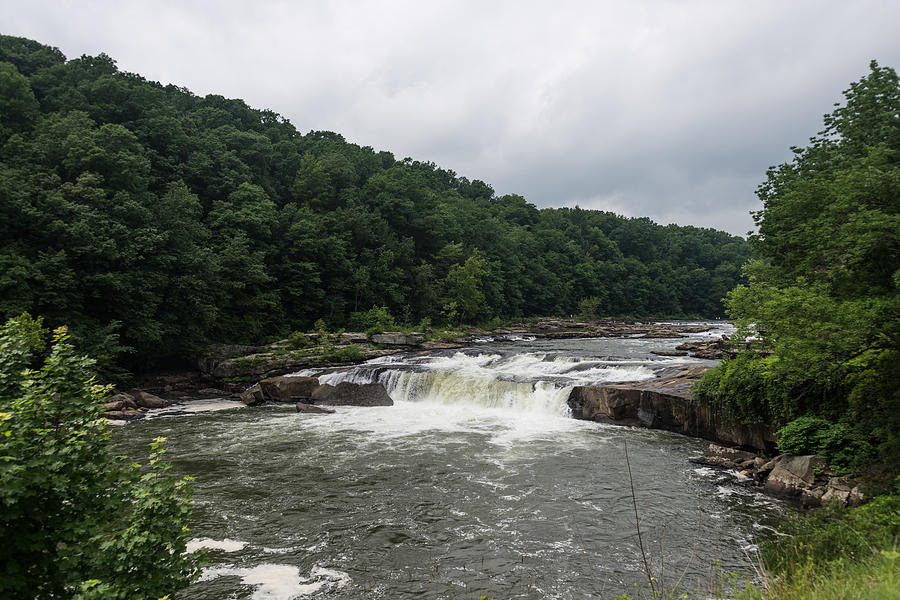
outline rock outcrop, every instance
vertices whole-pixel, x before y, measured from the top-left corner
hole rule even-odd
[[[349,382],[342,382],[334,386],[326,384],[320,385],[317,377],[303,377],[282,376],[265,379],[245,390],[241,395],[241,400],[248,405],[256,405],[265,402],[295,402],[299,412],[318,412],[308,409],[309,405],[350,406],[392,406],[393,402],[382,384],[377,382],[364,384]]]
[[[737,470],[754,485],[760,487],[771,494],[794,499],[804,506],[811,507],[819,506],[827,502],[836,502],[843,506],[858,505],[864,499],[856,482],[849,478],[836,476],[830,472],[827,462],[823,457],[815,455],[798,455],[784,454],[767,461],[751,453],[743,451],[711,444],[705,455],[693,461],[697,463]]]
[[[295,402],[303,400],[307,400],[311,397],[314,390],[320,385],[317,377],[285,376],[278,376],[261,380],[258,384],[264,397],[268,400],[273,401],[291,401]]]
[[[104,404],[104,412],[103,416],[108,419],[117,420],[125,420],[127,421],[140,419],[146,416],[146,412],[149,407],[145,404],[156,404],[160,401],[167,403],[163,406],[168,406],[168,402],[151,394],[137,391],[133,394],[125,393],[117,393],[110,397]],[[138,401],[139,396],[142,403],[139,407]]]
[[[396,332],[385,332],[387,333],[375,334],[371,336],[372,343],[390,346],[418,346],[422,344],[426,341],[425,335],[418,333],[405,334]]]
[[[330,385],[322,385],[316,388],[312,393],[310,400],[312,404],[332,406],[362,406],[366,407],[379,406],[392,406],[393,402],[382,384],[376,383],[359,384],[348,382],[341,382],[334,386]]]
[[[168,407],[171,403],[169,401],[150,393],[138,390],[131,393],[138,407],[150,409],[155,409]]]
[[[666,370],[657,378],[640,382],[574,387],[567,401],[574,418],[617,424],[662,429],[709,440],[728,445],[764,452],[773,452],[775,445],[774,430],[760,425],[744,425],[731,420],[719,411],[696,400],[691,393],[692,383],[709,367],[693,365]]]

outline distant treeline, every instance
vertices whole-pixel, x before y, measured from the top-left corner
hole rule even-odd
[[[302,134],[274,111],[251,109],[243,101],[212,94],[202,98],[181,87],[166,86],[120,70],[106,54],[69,60],[58,50],[24,38],[1,36],[0,53],[0,321],[29,310],[55,324],[67,323],[87,347],[110,354],[129,346],[143,365],[163,356],[188,356],[210,341],[255,341],[309,327],[319,318],[338,328],[355,312],[383,306],[402,322],[483,322],[493,318],[585,312],[601,315],[721,315],[723,296],[737,284],[750,251],[746,240],[717,230],[656,224],[646,218],[628,219],[606,212],[564,208],[540,210],[518,195],[497,196],[490,186],[429,164],[352,144],[331,131]]]

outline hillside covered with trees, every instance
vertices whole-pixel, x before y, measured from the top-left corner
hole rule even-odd
[[[821,454],[843,469],[855,469],[874,460],[887,461],[895,471],[900,467],[900,215],[900,79],[895,71],[872,62],[870,73],[845,91],[846,101],[825,118],[825,128],[804,148],[796,148],[794,161],[771,168],[758,192],[764,207],[754,215],[760,232],[750,239],[760,257],[746,265],[749,282],[728,293],[728,314],[739,327],[737,341],[746,340],[750,348],[706,375],[696,390],[703,400],[722,407],[744,423],[767,423],[781,428],[779,446],[785,452]]]
[[[744,239],[711,229],[657,225],[649,220],[575,208],[539,209],[518,195],[497,196],[487,183],[470,180],[435,165],[348,143],[337,133],[313,131],[303,136],[275,111],[250,109],[243,101],[215,95],[200,97],[183,88],[162,85],[117,69],[114,60],[104,54],[68,60],[58,50],[27,39],[2,36],[0,48],[0,321],[29,311],[53,325],[68,324],[74,340],[97,356],[115,356],[128,349],[131,366],[148,366],[160,358],[190,356],[209,341],[257,341],[308,327],[321,318],[333,327],[345,326],[353,312],[384,306],[403,323],[484,322],[493,318],[589,312],[599,316],[716,316],[724,314],[720,299],[739,282],[751,249]]]

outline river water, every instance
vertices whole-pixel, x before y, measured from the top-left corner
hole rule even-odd
[[[779,503],[745,486],[733,475],[688,462],[706,447],[706,442],[664,432],[602,425],[567,418],[565,402],[572,384],[647,379],[662,367],[707,360],[654,357],[649,350],[669,350],[683,341],[634,338],[576,340],[495,340],[424,357],[392,356],[347,371],[323,374],[322,382],[382,380],[396,405],[373,408],[339,407],[334,415],[297,414],[292,406],[270,405],[250,408],[228,401],[192,404],[193,413],[147,419],[115,429],[115,440],[122,452],[139,458],[155,436],[167,436],[175,472],[196,477],[191,547],[208,547],[210,560],[200,581],[178,596],[187,599],[318,599],[479,598],[611,598],[647,584],[637,536],[628,463],[631,469],[644,548],[654,576],[669,590],[680,577],[682,590],[706,587],[714,562],[725,571],[752,573],[755,544],[768,535],[784,509]],[[690,339],[721,335],[718,329]]]

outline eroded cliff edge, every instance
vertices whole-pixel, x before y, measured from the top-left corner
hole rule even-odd
[[[638,426],[666,430],[767,454],[774,454],[776,441],[773,428],[762,425],[745,425],[729,419],[715,408],[704,405],[694,398],[691,392],[692,383],[710,367],[700,365],[668,368],[654,379],[631,383],[578,386],[571,391],[568,402],[574,418],[620,425]]]

